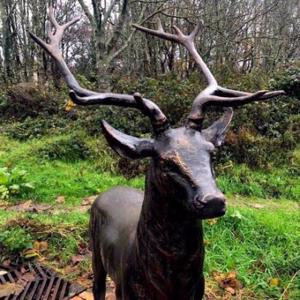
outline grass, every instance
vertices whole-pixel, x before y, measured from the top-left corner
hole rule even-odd
[[[296,276],[300,268],[300,250],[299,177],[286,168],[270,171],[252,170],[241,164],[225,171],[219,176],[218,184],[229,198],[229,208],[226,216],[215,221],[205,222],[206,257],[205,268],[208,290],[222,297],[226,292],[219,288],[214,277],[214,272],[224,273],[236,271],[238,281],[242,283],[243,299],[278,299],[283,295],[282,299],[300,299],[300,275]],[[91,271],[89,257],[73,266],[72,259],[83,251],[88,246],[88,235],[87,230],[89,217],[88,213],[80,210],[80,204],[84,197],[97,194],[115,185],[127,185],[138,188],[144,188],[144,177],[127,180],[115,172],[115,158],[103,148],[102,141],[98,143],[87,138],[84,142],[95,150],[81,160],[79,151],[74,159],[68,160],[68,155],[63,151],[64,156],[60,157],[59,145],[68,145],[68,141],[72,141],[72,136],[46,137],[36,140],[19,142],[0,135],[0,166],[15,167],[26,170],[28,174],[26,180],[34,185],[34,190],[29,194],[20,194],[9,201],[16,203],[29,199],[37,203],[53,204],[55,208],[48,213],[28,213],[6,210],[5,203],[0,208],[0,248],[2,243],[6,250],[0,254],[0,261],[6,258],[9,253],[18,253],[24,256],[25,251],[34,245],[35,241],[47,241],[48,250],[39,254],[38,258],[70,278],[75,279]],[[55,149],[56,159],[45,158],[48,149]],[[57,204],[55,201],[58,196],[64,196],[66,200],[64,204]]]

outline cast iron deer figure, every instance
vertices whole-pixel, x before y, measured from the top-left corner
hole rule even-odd
[[[257,100],[265,100],[284,94],[284,91],[247,93],[224,88],[220,86],[196,50],[194,40],[199,30],[199,26],[189,35],[183,34],[181,30],[174,26],[174,34],[165,32],[159,22],[157,31],[136,25],[133,26],[140,31],[183,45],[188,51],[204,74],[208,82],[208,87],[198,95],[194,101],[185,126],[178,128],[170,128],[167,118],[156,104],[144,98],[139,94],[129,95],[110,93],[98,93],[82,88],[71,73],[61,55],[59,45],[65,29],[77,22],[79,18],[60,26],[54,18],[53,10],[50,8],[49,17],[55,31],[48,33],[49,44],[31,33],[31,37],[54,58],[70,90],[70,96],[77,105],[112,105],[136,108],[151,119],[154,134],[153,139],[136,138],[117,131],[104,121],[102,123],[103,132],[109,144],[119,155],[134,159],[150,157],[151,161],[146,177],[145,192],[126,187],[116,187],[100,195],[94,203],[91,210],[90,231],[94,277],[93,293],[96,300],[104,300],[106,275],[109,274],[116,283],[116,299],[133,300],[137,299],[158,300],[167,300],[202,299],[204,292],[203,261],[204,255],[202,226],[199,220],[223,216],[227,207],[225,197],[217,187],[211,162],[211,152],[224,141],[225,134],[232,118],[232,107],[239,106]],[[210,105],[226,107],[224,115],[207,129],[202,129],[205,110]]]

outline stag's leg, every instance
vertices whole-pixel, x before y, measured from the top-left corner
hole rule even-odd
[[[100,258],[94,257],[93,258],[93,271],[94,275],[93,288],[93,295],[95,300],[105,300],[106,288],[106,275],[107,275]]]
[[[194,300],[199,300],[203,299],[205,288],[205,282],[204,277],[202,277],[199,282],[196,290]]]
[[[94,275],[93,286],[93,294],[95,300],[105,300],[106,288],[106,276],[107,274],[102,262],[101,253],[100,233],[102,222],[102,216],[98,211],[96,205],[93,205],[91,209],[90,226],[90,244],[92,252],[92,266]]]

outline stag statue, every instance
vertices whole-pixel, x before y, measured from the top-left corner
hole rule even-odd
[[[153,139],[139,138],[127,135],[113,128],[106,122],[102,121],[102,129],[109,145],[121,156],[132,159],[151,157],[151,162],[145,179],[145,192],[127,187],[115,187],[101,194],[95,201],[91,209],[90,232],[94,278],[93,291],[96,300],[105,300],[105,294],[107,273],[116,284],[116,298],[126,300],[183,300],[202,299],[204,292],[203,264],[204,256],[203,234],[201,220],[223,216],[226,209],[226,198],[217,187],[211,161],[211,153],[222,144],[233,115],[232,107],[240,106],[253,101],[266,100],[284,94],[283,91],[262,91],[251,93],[233,90],[219,86],[215,78],[196,50],[194,41],[199,29],[199,25],[187,36],[178,28],[173,25],[174,33],[165,32],[159,20],[157,30],[150,29],[137,25],[133,25],[137,30],[184,46],[205,76],[208,86],[195,99],[184,126],[179,128],[171,128],[165,115],[157,105],[139,94],[129,95],[113,93],[98,93],[81,87],[70,71],[62,56],[59,47],[64,31],[79,20],[79,17],[63,25],[58,24],[50,7],[49,17],[54,30],[48,30],[49,43],[45,42],[31,32],[32,39],[49,53],[56,62],[70,90],[70,97],[77,105],[111,105],[136,108],[150,118],[153,129]],[[207,128],[202,128],[206,108],[213,105],[225,108],[224,115]]]

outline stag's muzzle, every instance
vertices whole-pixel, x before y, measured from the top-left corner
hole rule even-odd
[[[220,217],[224,215],[226,211],[226,200],[225,196],[221,193],[217,193],[219,194],[208,194],[202,197],[198,195],[195,196],[194,202],[197,203],[198,208],[200,208],[200,218],[202,219],[215,218]]]

